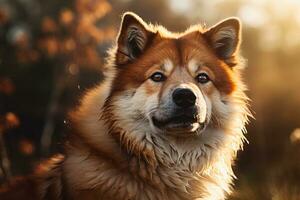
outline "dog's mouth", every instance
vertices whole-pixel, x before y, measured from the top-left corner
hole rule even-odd
[[[194,133],[198,130],[200,129],[201,131],[205,127],[204,123],[200,123],[198,120],[197,116],[193,115],[194,116],[190,115],[181,114],[181,115],[174,116],[166,119],[159,119],[153,116],[152,119],[154,126],[167,133],[170,134],[187,133]]]

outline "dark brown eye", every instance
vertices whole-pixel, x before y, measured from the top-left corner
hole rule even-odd
[[[196,79],[199,83],[204,84],[210,81],[210,80],[209,76],[205,73],[201,73],[197,75]]]
[[[165,80],[166,78],[166,77],[163,73],[159,72],[155,72],[155,73],[150,76],[152,77],[150,77],[152,81],[157,82],[161,82]]]

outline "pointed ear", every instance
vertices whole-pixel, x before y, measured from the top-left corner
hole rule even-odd
[[[241,36],[241,24],[239,19],[237,18],[229,18],[224,20],[212,27],[207,31],[203,34],[215,52],[218,57],[225,60],[230,58],[235,55],[235,54],[238,50],[240,45]]]
[[[154,34],[150,29],[146,23],[138,16],[135,14],[131,12],[126,12],[123,16],[119,33],[117,41],[117,46],[118,44],[117,51],[116,60],[117,64],[125,64],[128,62],[132,61],[142,54],[143,52],[146,48],[148,44],[152,39],[154,35]]]

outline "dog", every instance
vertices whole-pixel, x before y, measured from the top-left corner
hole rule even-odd
[[[209,28],[198,25],[193,26],[182,33],[173,33],[161,26],[148,24],[133,12],[126,12],[123,16],[115,47],[111,48],[104,70],[105,78],[99,85],[85,94],[78,108],[70,114],[71,130],[68,138],[65,143],[65,155],[57,155],[38,166],[34,174],[2,190],[0,199],[72,199],[137,200],[219,200],[226,199],[231,192],[234,176],[232,168],[238,150],[242,148],[246,124],[250,115],[248,107],[248,99],[245,93],[246,88],[240,77],[245,64],[239,53],[241,39],[241,24],[238,18],[228,18]]]

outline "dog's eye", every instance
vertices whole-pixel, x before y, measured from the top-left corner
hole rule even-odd
[[[161,82],[165,80],[166,78],[166,77],[163,73],[159,72],[155,72],[155,73],[150,76],[152,77],[150,77],[152,81],[157,82]]]
[[[201,73],[197,75],[196,79],[199,83],[204,84],[210,81],[210,80],[209,76],[205,73]]]

